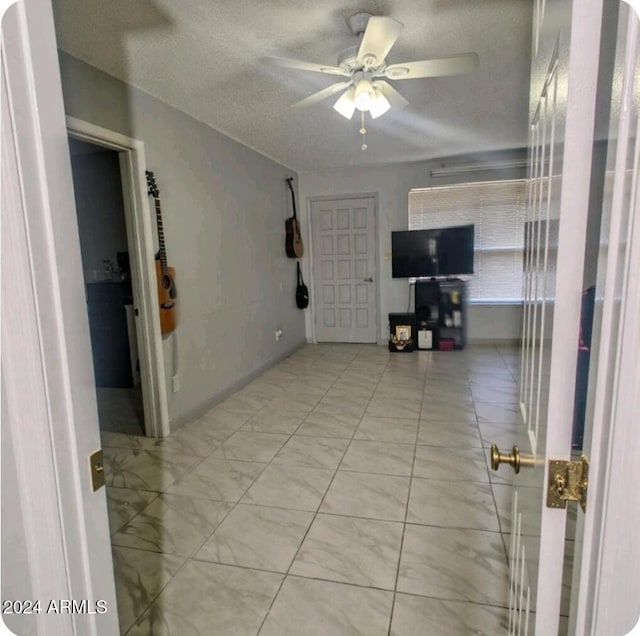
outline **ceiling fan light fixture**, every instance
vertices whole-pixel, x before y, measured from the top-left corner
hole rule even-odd
[[[339,99],[335,103],[333,107],[337,112],[347,119],[351,119],[356,108],[355,97],[355,87],[351,87],[341,95]]]
[[[295,103],[294,107],[306,107],[320,102],[330,96],[342,93],[333,105],[334,110],[351,121],[356,110],[360,111],[362,143],[361,150],[367,150],[365,119],[367,111],[372,119],[376,119],[392,109],[401,109],[408,105],[408,101],[386,80],[403,80],[458,75],[474,72],[478,68],[479,60],[477,53],[458,54],[453,56],[387,65],[387,57],[403,29],[403,24],[393,18],[385,16],[373,16],[365,11],[350,16],[348,22],[353,34],[359,38],[359,45],[350,46],[339,53],[336,66],[319,64],[285,58],[266,58],[281,66],[301,70],[341,76],[343,80],[324,88]]]
[[[375,98],[375,91],[370,81],[366,79],[361,79],[357,84],[355,88],[355,94],[354,96],[356,108],[361,111],[367,111],[370,109],[371,105]]]
[[[375,89],[375,97],[370,106],[369,111],[373,120],[387,112],[391,107],[389,100],[385,96],[379,89]]]

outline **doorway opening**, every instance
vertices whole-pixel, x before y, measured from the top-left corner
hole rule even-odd
[[[120,173],[118,151],[70,137],[69,144],[89,323],[100,428],[104,431],[145,436],[145,424],[140,366],[135,323],[135,311],[131,279],[130,250],[125,218],[124,195]]]
[[[145,172],[144,143],[75,118],[66,117],[72,168],[95,375],[100,428],[106,431],[163,438],[170,433],[169,424],[166,379],[159,312],[155,261],[157,230],[152,224]]]

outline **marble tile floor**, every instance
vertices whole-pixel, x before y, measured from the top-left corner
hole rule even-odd
[[[144,435],[144,415],[141,384],[128,388],[118,388],[96,387],[97,401],[100,430],[133,435]]]
[[[214,635],[422,636],[496,635],[507,632],[507,559],[479,420],[499,412],[505,421],[512,410],[518,365],[515,350],[473,346],[462,352],[391,353],[377,345],[307,345],[193,422],[163,440],[104,431],[107,490],[121,633],[129,636]],[[506,390],[495,391],[492,377]]]

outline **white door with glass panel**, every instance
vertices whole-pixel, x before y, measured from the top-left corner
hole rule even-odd
[[[588,401],[593,406],[585,423],[584,450],[590,460],[588,504],[586,512],[578,510],[569,633],[585,635],[640,633],[640,535],[637,530],[640,523],[640,491],[634,487],[640,461],[640,439],[637,419],[640,408],[640,291],[637,278],[640,267],[640,28],[639,5],[633,8],[620,1],[618,17],[614,12],[609,22],[617,21],[615,56],[608,137],[604,204],[599,248]]]
[[[374,197],[350,198],[312,201],[310,210],[312,239],[315,333],[317,342],[374,343],[378,341],[376,247],[376,214]]]
[[[578,459],[570,464],[576,374],[587,223],[589,213],[592,161],[602,4],[601,0],[585,3],[578,0],[549,0],[536,3],[531,87],[530,160],[528,215],[525,223],[524,300],[520,394],[521,426],[505,432],[497,442],[507,448],[492,448],[492,467],[509,462],[514,469],[510,545],[510,601],[509,634],[534,634],[538,636],[558,635],[561,614],[568,615],[568,604],[563,605],[563,566],[570,551],[565,541],[567,520],[566,495],[580,496],[585,478],[580,472],[585,464]],[[590,42],[589,46],[576,49],[576,42]],[[589,499],[587,506],[598,507],[598,501]],[[498,477],[509,478],[502,467]]]

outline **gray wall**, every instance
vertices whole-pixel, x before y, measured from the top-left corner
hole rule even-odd
[[[410,189],[434,186],[488,180],[525,178],[524,168],[476,171],[448,177],[431,177],[431,171],[445,165],[496,161],[506,159],[522,159],[526,156],[523,151],[505,151],[481,156],[457,157],[444,160],[357,169],[346,169],[300,173],[301,220],[306,245],[310,245],[309,226],[309,201],[316,197],[321,197],[360,194],[376,194],[378,202],[378,253],[379,269],[378,278],[380,305],[379,343],[386,343],[388,339],[388,313],[406,311],[409,303],[409,286],[407,280],[391,279],[391,231],[408,229],[408,193]],[[468,326],[468,337],[471,342],[512,342],[520,339],[522,313],[520,305],[497,305],[475,304],[469,307]],[[307,279],[311,279],[308,249],[305,255],[304,272]],[[312,333],[311,314],[306,315],[308,335]]]
[[[143,141],[148,169],[153,170],[160,190],[168,260],[175,267],[179,299],[179,328],[165,340],[164,347],[171,428],[200,413],[235,386],[296,348],[305,340],[304,314],[295,306],[295,263],[284,254],[284,220],[292,213],[285,178],[295,173],[160,101],[60,51],[60,60],[66,114]],[[175,373],[180,377],[180,391],[173,394],[170,380]],[[276,343],[274,330],[283,329],[283,338]]]

